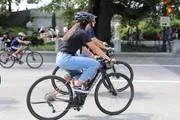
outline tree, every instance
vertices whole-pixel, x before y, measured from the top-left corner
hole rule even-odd
[[[110,22],[113,16],[113,15],[117,14],[122,16],[123,20],[122,19],[123,22],[128,21],[128,22],[132,20],[140,20],[144,18],[151,17],[156,19],[162,14],[164,10],[164,6],[160,1],[160,0],[149,1],[147,0],[89,0],[89,7],[88,7],[91,12],[98,16],[96,33],[97,33],[98,38],[109,43],[110,41],[111,36],[110,31]],[[180,4],[179,0],[173,0],[170,4],[174,5],[174,9],[173,11],[175,16],[180,16],[179,8]],[[160,6],[160,8],[158,11],[157,6]]]
[[[52,27],[55,31],[56,23],[56,15],[53,11],[52,20]]]
[[[157,21],[159,16],[166,10],[164,6],[160,0],[154,0],[153,2],[148,0],[53,0],[50,4],[43,8],[44,9],[51,12],[54,11],[60,10],[62,14],[61,14],[63,19],[68,23],[72,23],[72,20],[74,20],[74,13],[78,11],[88,11],[98,16],[97,20],[96,29],[95,29],[97,37],[102,40],[107,42],[110,43],[111,33],[110,34],[111,29],[110,25],[112,17],[116,14],[121,15],[123,19],[122,18],[122,23],[134,23],[134,21],[137,23],[144,18],[151,17],[155,20]],[[173,11],[173,15],[178,16],[180,17],[179,6],[180,6],[179,1],[180,0],[172,0],[170,4],[174,5]],[[161,9],[157,9],[157,6],[161,7],[159,8]]]
[[[13,2],[17,5],[22,1],[20,0],[0,0],[0,9],[4,8],[3,9],[3,10],[7,8],[5,7],[8,6],[8,12],[11,13],[12,11],[12,2]],[[6,14],[7,14],[7,10],[5,11],[1,11],[0,13],[3,14],[1,13]]]
[[[88,4],[88,0],[53,0],[53,2],[46,6],[41,8],[42,9],[43,9],[49,12],[56,11],[60,12],[61,14],[60,18],[62,18],[68,25],[72,25],[74,21],[74,16],[75,12],[80,11],[87,11]]]

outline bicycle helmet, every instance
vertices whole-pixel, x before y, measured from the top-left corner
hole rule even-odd
[[[76,22],[84,22],[82,21],[94,22],[96,17],[96,16],[90,13],[86,12],[77,12],[75,16]]]
[[[23,32],[19,32],[18,35],[24,37],[26,37],[26,34]]]

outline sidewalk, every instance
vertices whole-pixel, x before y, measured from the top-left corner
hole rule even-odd
[[[119,52],[121,53],[117,53],[113,54],[116,56],[127,57],[180,57],[180,54],[169,53],[165,52]],[[48,56],[56,56],[57,52],[53,51],[37,51],[43,55]]]

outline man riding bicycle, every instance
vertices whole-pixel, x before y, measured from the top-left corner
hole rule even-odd
[[[17,57],[17,54],[22,54],[23,49],[22,44],[27,44],[30,42],[28,41],[24,41],[24,40],[26,36],[27,35],[23,32],[18,33],[18,36],[14,39],[12,40],[11,44],[11,48],[14,52],[15,51],[12,55],[12,56]],[[18,62],[21,64],[23,64],[23,62],[21,61]]]
[[[88,28],[85,29],[93,43],[97,46],[102,49],[107,50],[107,51],[113,49],[110,47],[108,47],[104,46],[108,43],[104,42],[100,41],[102,40],[97,39],[94,32],[93,27],[95,27],[96,21],[95,19],[98,17],[92,14],[90,12],[89,15],[92,19],[92,20],[91,24],[90,22]],[[78,49],[77,54],[80,56],[89,57],[89,55],[88,55],[83,52],[81,53],[80,49],[79,51]],[[87,45],[86,48],[84,47],[83,49],[86,49],[87,47],[88,50],[92,52],[91,58],[92,56],[93,58],[94,53],[95,55],[96,53],[95,54]]]

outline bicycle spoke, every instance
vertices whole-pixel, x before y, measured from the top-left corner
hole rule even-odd
[[[29,67],[34,68],[38,68],[42,65],[43,61],[43,58],[41,54],[37,52],[31,52],[27,55],[26,60],[26,61]]]
[[[101,80],[97,85],[95,92],[95,100],[98,107],[101,111],[109,115],[117,115],[123,112],[128,108],[132,101],[134,94],[134,89],[132,84],[128,78],[128,77],[120,73],[111,73],[107,75],[111,81],[112,82],[112,86],[114,87],[116,91],[119,90],[116,88],[120,86],[115,83],[118,82],[124,83],[129,85],[129,87],[123,91],[120,92],[116,92],[116,94],[113,93],[113,91],[111,91],[109,87],[107,88],[103,83],[104,80]],[[120,80],[111,80],[113,79],[109,76],[113,76],[112,77],[115,75],[122,79]],[[108,103],[110,104],[107,104]]]
[[[15,62],[14,58],[11,58],[13,57],[9,54],[11,53],[8,53],[4,52],[0,54],[0,62],[1,60],[0,65],[5,68],[9,68],[13,66]]]
[[[73,92],[69,92],[70,86],[67,87],[65,84],[65,80],[62,79],[56,76],[47,76],[47,79],[46,77],[41,79],[37,82],[34,83],[30,89],[30,90],[28,93],[27,102],[28,108],[32,114],[33,115],[37,118],[40,119],[55,119],[59,118],[65,114],[71,106],[72,102],[71,102],[73,97],[71,97]],[[52,79],[60,81],[59,83],[61,84],[61,89],[63,89],[67,91],[71,94],[67,95],[64,95],[59,92],[56,90],[54,88],[51,83],[51,81]]]

